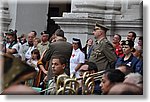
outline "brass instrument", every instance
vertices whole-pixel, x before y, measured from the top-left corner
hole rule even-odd
[[[65,80],[64,83],[64,87],[62,87],[58,90],[56,94],[59,95],[60,94],[64,94],[62,95],[67,94],[71,94],[75,95],[76,94],[77,96],[79,85],[79,84],[76,80],[76,79],[69,78]]]
[[[100,80],[101,79],[103,74],[105,71],[100,71],[100,72],[89,74],[86,72],[84,72],[83,76],[80,78],[75,79],[78,80],[82,80],[81,85],[82,83],[82,95],[93,94],[95,86],[95,82],[93,81]]]
[[[63,88],[64,83],[63,83],[65,79],[69,78],[69,76],[62,74],[63,75],[59,75],[57,78],[56,84],[57,88],[55,89],[59,90],[62,86]]]
[[[95,86],[95,80],[100,80],[100,79],[105,71],[101,71],[99,72],[90,74],[86,72],[85,72],[81,78],[74,78],[74,75],[71,75],[70,77],[66,75],[62,74],[64,75],[60,75],[57,77],[56,86],[57,87],[50,87],[41,91],[41,92],[53,89],[54,88],[56,88],[56,95],[76,95],[78,94],[78,90],[80,86],[79,80],[80,82],[81,80],[82,94],[82,95],[86,95],[93,94]]]

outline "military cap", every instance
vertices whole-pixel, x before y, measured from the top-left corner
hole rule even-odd
[[[123,40],[122,42],[121,40],[121,45],[129,45],[131,49],[133,46],[134,48],[134,42],[131,40]]]
[[[45,34],[50,35],[48,31],[45,31],[41,32],[41,35]]]
[[[96,23],[95,28],[96,29],[101,29],[105,31],[105,32],[110,29],[107,28],[107,27],[101,24]]]
[[[17,30],[8,29],[10,30],[4,34],[9,35],[16,35],[17,31]]]

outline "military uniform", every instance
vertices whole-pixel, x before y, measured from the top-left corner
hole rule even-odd
[[[70,43],[66,42],[62,39],[59,39],[59,40],[55,42],[50,44],[49,47],[49,48],[46,52],[43,58],[43,62],[50,61],[49,67],[48,70],[48,80],[52,78],[53,76],[51,65],[51,60],[52,56],[58,55],[62,55],[66,58],[67,62],[67,67],[65,68],[65,72],[68,76],[70,72],[69,65],[69,63],[72,52],[72,45]]]
[[[50,44],[48,41],[44,43],[42,42],[37,45],[37,49],[40,51],[40,55],[42,55],[42,54],[45,50],[49,48],[49,44]]]
[[[114,49],[112,45],[108,40],[107,38],[105,38],[101,39],[102,40],[96,42],[94,45],[91,55],[89,59],[89,61],[96,63],[97,67],[98,67],[98,71],[101,71],[102,70],[111,68],[112,63],[114,63],[117,57],[116,56]]]

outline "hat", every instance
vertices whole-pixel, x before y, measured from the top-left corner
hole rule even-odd
[[[8,29],[10,30],[4,34],[9,35],[16,35],[17,31],[17,30]]]
[[[96,23],[95,28],[95,29],[98,28],[104,30],[105,32],[110,29],[107,28],[107,27],[101,24]]]
[[[49,32],[48,31],[44,31],[40,33],[42,34],[41,35],[45,34],[49,35]]]
[[[134,42],[131,40],[123,40],[122,42],[121,40],[121,45],[129,45],[131,49],[133,46],[134,48]]]
[[[77,38],[73,38],[73,41],[71,42],[75,43],[79,43],[80,41],[81,40]]]

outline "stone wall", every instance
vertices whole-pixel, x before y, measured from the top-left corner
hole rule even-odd
[[[106,26],[110,29],[107,33],[108,38],[111,40],[112,40],[112,36],[116,33],[120,34],[124,37],[122,38],[125,39],[128,32],[131,31],[135,31],[137,34],[137,36],[141,36],[143,31],[142,32],[143,28],[142,7],[143,9],[142,1],[140,0],[94,0],[72,0],[71,5],[71,12],[69,13],[64,12],[63,15],[63,17],[55,17],[51,18],[54,19],[57,24],[61,26],[61,28],[65,31],[65,35],[70,43],[71,41],[72,43],[72,38],[75,37],[82,39],[82,45],[85,45],[86,40],[90,37],[94,38],[93,37],[92,33],[95,23],[98,22]]]

